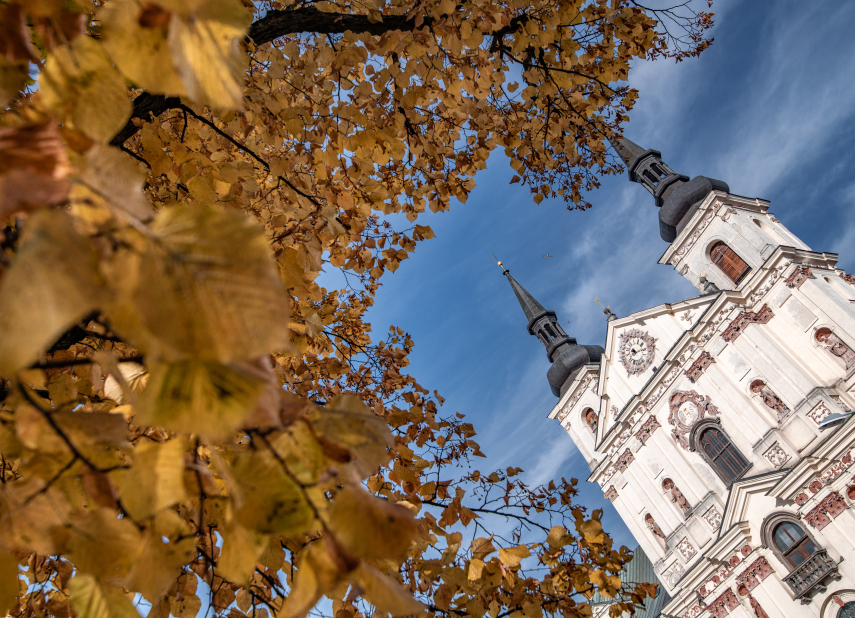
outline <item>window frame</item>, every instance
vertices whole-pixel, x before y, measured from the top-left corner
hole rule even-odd
[[[705,419],[695,424],[692,430],[690,446],[692,451],[697,451],[717,475],[727,488],[744,476],[753,465],[732,441],[717,419]],[[701,443],[702,436],[709,430],[715,430],[726,440],[727,444],[715,458],[711,459]],[[728,449],[735,453],[737,462],[742,464],[737,473],[731,478],[723,473],[723,471],[715,461]]]
[[[772,513],[766,517],[761,526],[761,538],[763,546],[771,550],[777,559],[791,572],[797,569],[814,554],[825,549],[810,532],[808,528],[795,512],[779,511]],[[793,524],[802,530],[803,536],[785,552],[781,550],[774,538],[774,534],[778,526],[786,522]],[[808,542],[812,543],[815,551],[807,555],[803,561],[797,565],[788,556],[804,546]]]
[[[736,286],[742,282],[751,270],[750,265],[734,250],[723,240],[717,240],[711,244],[708,252],[710,260],[727,279]],[[721,262],[726,259],[735,265],[737,259],[744,267],[739,275],[734,279],[722,265]],[[724,247],[725,250],[718,259],[714,254],[719,247]]]

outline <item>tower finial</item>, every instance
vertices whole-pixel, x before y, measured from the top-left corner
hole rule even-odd
[[[504,267],[503,262],[499,260],[494,252],[492,252],[493,257],[497,260],[498,266],[502,268],[503,272],[504,275],[508,275],[509,271],[509,270]]]
[[[603,308],[603,313],[606,317],[608,322],[617,319],[617,315],[613,313],[610,309],[610,305],[604,307],[600,301],[600,297],[595,297],[595,302]]]

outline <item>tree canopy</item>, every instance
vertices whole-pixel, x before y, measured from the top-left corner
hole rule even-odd
[[[231,0],[10,0],[0,3],[0,222],[0,611],[22,617],[134,618],[144,606],[153,618],[193,618],[202,610],[231,618],[303,618],[323,598],[335,618],[417,614],[445,617],[590,617],[590,596],[620,597],[611,614],[630,610],[656,589],[647,583],[622,589],[618,574],[632,553],[614,546],[600,519],[576,502],[576,479],[529,488],[515,467],[484,473],[471,468],[482,452],[462,414],[441,413],[443,399],[405,372],[414,343],[401,327],[373,335],[366,316],[385,271],[394,271],[433,231],[416,223],[420,214],[465,202],[490,154],[500,148],[535,201],[561,196],[571,208],[587,209],[586,192],[620,168],[605,146],[625,121],[638,93],[626,84],[633,59],[688,58],[707,48],[712,15],[684,4],[655,11],[630,0],[389,0],[298,2]],[[317,282],[324,269],[341,269],[348,284],[338,291]]]

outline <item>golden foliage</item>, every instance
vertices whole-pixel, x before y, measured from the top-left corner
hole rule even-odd
[[[471,423],[438,412],[443,400],[405,373],[413,342],[401,328],[373,340],[365,317],[385,271],[395,271],[434,231],[416,222],[421,213],[465,202],[492,151],[502,149],[535,202],[562,195],[571,208],[587,208],[583,192],[620,167],[606,150],[638,94],[624,84],[633,58],[694,56],[705,48],[712,15],[684,7],[651,12],[625,0],[504,0],[493,3],[443,0],[299,3],[238,0],[11,0],[0,8],[0,218],[0,610],[24,617],[128,618],[139,615],[133,602],[148,604],[152,618],[194,618],[202,608],[228,618],[302,618],[326,595],[336,618],[399,615],[541,618],[543,613],[590,617],[593,592],[617,599],[614,612],[633,608],[656,590],[649,584],[624,589],[617,575],[631,556],[603,531],[600,514],[574,504],[576,479],[530,489],[515,469],[463,472],[472,457],[483,457]],[[316,282],[321,270],[342,269],[349,283],[343,290],[326,290]],[[656,20],[672,22],[661,34]]]

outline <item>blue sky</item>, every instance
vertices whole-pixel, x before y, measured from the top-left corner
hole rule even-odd
[[[369,319],[381,337],[391,323],[412,333],[416,344],[409,370],[426,387],[446,396],[445,413],[465,413],[480,435],[476,439],[489,459],[476,462],[482,470],[517,465],[532,485],[563,476],[588,477],[586,463],[558,423],[545,417],[556,402],[545,378],[549,366],[543,347],[525,331],[526,319],[490,252],[496,252],[517,279],[547,308],[555,310],[565,331],[583,344],[604,344],[606,322],[593,297],[600,296],[619,316],[696,295],[694,288],[670,267],[656,264],[667,245],[659,238],[657,211],[649,194],[624,176],[608,178],[589,198],[595,208],[586,212],[568,212],[560,200],[533,204],[527,191],[509,183],[513,173],[503,155],[494,152],[467,203],[418,221],[432,226],[437,238],[421,244],[396,273],[386,275]],[[839,253],[841,267],[855,271],[855,104],[855,46],[849,29],[855,20],[855,2],[830,2],[723,0],[716,3],[715,44],[699,58],[683,62],[638,63],[629,80],[641,93],[625,135],[647,148],[657,148],[671,168],[690,177],[701,174],[726,181],[734,194],[771,200],[771,212],[815,250]],[[582,483],[581,501],[591,508],[605,508],[606,526],[621,544],[637,545],[595,484]]]

